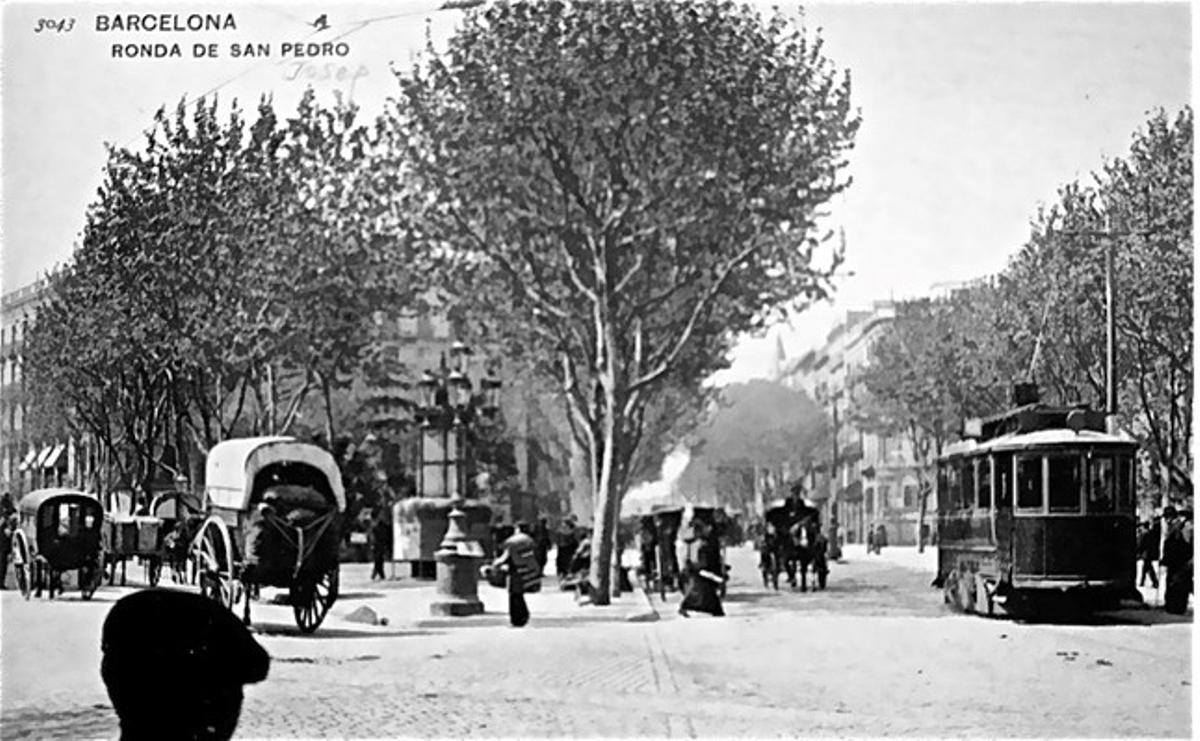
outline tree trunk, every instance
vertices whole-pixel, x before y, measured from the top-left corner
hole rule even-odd
[[[619,498],[614,475],[614,463],[616,429],[611,412],[616,405],[609,402],[609,414],[605,415],[603,423],[603,446],[600,458],[596,490],[596,507],[593,519],[594,525],[592,540],[592,558],[589,570],[589,581],[593,590],[592,600],[595,605],[610,605],[613,549],[615,532],[613,525]],[[612,397],[606,396],[606,403]]]

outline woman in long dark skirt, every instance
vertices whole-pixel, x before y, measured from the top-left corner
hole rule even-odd
[[[688,563],[689,578],[686,592],[679,610],[681,616],[688,617],[689,611],[697,611],[720,617],[724,615],[719,589],[724,577],[724,569],[719,538],[712,527],[705,527],[698,538],[698,546],[695,560]]]

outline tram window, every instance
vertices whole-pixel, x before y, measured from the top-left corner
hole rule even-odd
[[[939,463],[937,470],[937,502],[938,508],[943,510],[948,507],[948,490],[947,467],[943,464]]]
[[[961,470],[962,474],[960,500],[956,503],[958,508],[973,508],[975,503],[975,460],[967,460],[963,462]]]
[[[957,461],[947,467],[946,471],[947,487],[947,498],[948,508],[952,510],[961,507],[961,481],[960,470]]]
[[[1051,512],[1079,512],[1081,503],[1082,483],[1080,460],[1078,455],[1060,456],[1047,456],[1048,464],[1048,472],[1049,508]]]
[[[1017,458],[1017,507],[1024,509],[1034,509],[1041,510],[1043,498],[1042,458],[1038,456]]]
[[[978,481],[978,498],[977,503],[979,509],[987,510],[991,508],[992,504],[992,463],[990,458],[983,458],[978,463],[977,479]]]
[[[1114,511],[1116,475],[1114,458],[1106,457],[1097,457],[1090,460],[1090,484],[1088,494],[1088,512],[1093,513],[1109,513]]]
[[[993,465],[996,473],[996,508],[1007,508],[1012,506],[1012,459],[1011,454],[1000,454],[995,457]]]
[[[1131,511],[1133,507],[1135,488],[1135,482],[1131,460],[1123,457],[1116,460],[1116,497],[1118,509],[1122,511]]]

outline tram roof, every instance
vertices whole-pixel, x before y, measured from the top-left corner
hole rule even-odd
[[[1136,445],[1135,440],[1123,435],[1115,435],[1091,430],[1045,429],[1030,432],[1005,434],[985,441],[970,439],[950,443],[943,452],[942,458],[978,453],[991,452],[1018,451],[1039,448],[1085,447],[1097,446],[1130,447]]]

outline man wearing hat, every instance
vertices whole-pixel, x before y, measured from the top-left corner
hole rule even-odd
[[[196,594],[163,589],[151,589],[128,595],[117,602],[110,611],[103,626],[101,675],[120,721],[122,741],[146,739],[231,739],[239,718],[245,684],[259,682],[267,676],[270,657],[245,626],[230,611],[214,601]]]
[[[1192,579],[1192,545],[1186,525],[1186,518],[1180,515],[1173,506],[1168,505],[1163,512],[1163,518],[1166,531],[1161,562],[1166,569],[1166,586],[1164,596],[1164,610],[1174,614],[1186,614]]]
[[[524,593],[540,591],[541,581],[541,574],[537,563],[535,542],[529,533],[530,529],[527,523],[522,521],[517,524],[515,533],[504,541],[501,554],[491,565],[491,570],[504,572],[507,576],[507,588],[509,599],[510,624],[515,627],[521,627],[528,623],[530,614],[524,597]]]

